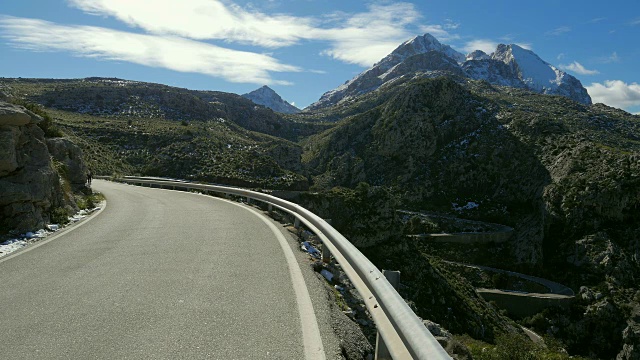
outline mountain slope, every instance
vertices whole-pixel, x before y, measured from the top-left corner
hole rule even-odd
[[[301,175],[300,146],[288,140],[327,127],[290,121],[268,109],[256,106],[249,100],[234,94],[205,91],[194,91],[161,85],[116,79],[91,78],[75,80],[0,79],[0,87],[13,98],[44,105],[62,130],[82,148],[89,166],[98,174],[137,174],[198,180],[252,187],[305,189],[307,185],[307,179]]]
[[[399,79],[340,107],[361,109],[336,123],[334,128],[304,140],[303,162],[309,167],[315,190],[345,187],[366,189],[368,184],[373,188],[395,189],[394,200],[401,208],[432,212],[505,225],[514,228],[513,236],[506,244],[472,245],[443,244],[437,253],[427,240],[418,246],[431,246],[424,252],[453,260],[513,269],[520,267],[533,274],[567,284],[577,292],[581,287],[602,293],[597,297],[582,296],[570,310],[551,310],[542,314],[536,329],[543,333],[551,333],[566,344],[569,353],[601,358],[615,358],[624,346],[623,341],[633,341],[637,321],[623,310],[639,307],[637,282],[640,277],[640,148],[640,122],[637,116],[599,104],[586,106],[561,96],[548,96],[512,87],[493,86],[483,81],[458,82],[449,76],[433,79]],[[355,229],[352,238],[370,227],[357,223],[358,217],[338,216],[335,224]],[[398,240],[385,240],[368,233],[366,238],[384,246]]]
[[[246,94],[243,94],[242,97],[249,99],[258,105],[262,105],[267,107],[277,112],[289,114],[299,113],[301,110],[282,99],[274,90],[265,85],[260,88]]]
[[[499,45],[494,53],[489,55],[477,50],[465,56],[440,42],[428,33],[414,38],[402,44],[391,53],[375,65],[339,87],[326,93],[316,102],[310,105],[306,110],[314,110],[348,102],[358,96],[378,89],[381,85],[405,77],[423,77],[432,78],[444,75],[451,75],[478,80],[484,80],[496,85],[524,88],[540,93],[565,96],[584,104],[590,104],[591,100],[586,90],[576,78],[548,64],[532,52],[515,45]]]

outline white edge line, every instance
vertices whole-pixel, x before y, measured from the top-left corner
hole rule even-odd
[[[28,252],[48,243],[79,228],[85,224],[89,222],[99,215],[107,206],[107,201],[102,201],[100,210],[91,214],[90,216],[74,224],[68,226],[64,228],[60,231],[53,235],[48,237],[45,239],[31,245],[28,245],[22,249],[15,252],[9,255],[0,258],[0,264],[12,258],[16,257],[20,255]]]
[[[253,209],[235,203],[233,204],[244,208],[250,211],[260,218],[272,231],[277,238],[284,252],[296,297],[303,335],[305,354],[305,359],[309,360],[326,359],[322,341],[317,321],[310,296],[304,279],[298,263],[293,252],[285,238],[276,226],[262,214]]]

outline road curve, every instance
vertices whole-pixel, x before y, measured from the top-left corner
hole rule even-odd
[[[3,337],[0,341],[0,358],[15,359],[61,358],[198,359],[324,359],[321,340],[307,329],[316,320],[301,303],[306,292],[298,281],[281,245],[266,221],[245,208],[222,200],[189,193],[136,187],[96,180],[93,187],[107,195],[109,205],[97,218],[53,241],[0,262],[2,285],[0,318]]]

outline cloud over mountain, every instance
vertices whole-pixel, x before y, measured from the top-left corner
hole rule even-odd
[[[628,84],[620,80],[608,80],[603,83],[593,83],[586,88],[594,102],[601,102],[613,107],[623,108],[640,107],[640,84],[636,83],[632,83]]]

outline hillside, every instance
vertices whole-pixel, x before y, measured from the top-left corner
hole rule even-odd
[[[504,333],[518,333],[512,320],[477,295],[465,277],[442,266],[440,259],[468,262],[514,270],[555,280],[573,288],[579,298],[569,311],[549,310],[520,322],[562,341],[569,353],[608,359],[631,348],[638,324],[640,263],[640,117],[599,104],[589,105],[561,96],[545,95],[529,90],[467,79],[464,74],[439,76],[432,78],[400,77],[335,105],[296,114],[280,114],[234,94],[180,89],[162,85],[101,78],[74,80],[1,79],[0,90],[17,100],[43,104],[59,128],[83,149],[88,166],[100,174],[135,174],[172,177],[251,187],[313,191],[301,192],[295,200],[325,218],[332,219],[332,224],[380,267],[403,271],[403,294],[419,314],[456,333],[494,342]],[[403,215],[410,212],[434,214],[441,218],[471,220],[513,228],[513,235],[506,243],[475,245],[437,244],[406,237],[427,229],[436,232],[443,227]],[[415,56],[407,53],[397,71],[428,63],[452,64],[434,51]],[[486,60],[486,55],[475,53],[473,62]]]
[[[506,225],[515,229],[510,242],[487,247],[420,244],[425,253],[455,260],[523,270],[552,278],[578,289],[582,286],[598,289],[605,296],[578,304],[574,315],[556,313],[537,330],[547,332],[555,321],[563,321],[567,327],[553,330],[555,335],[565,340],[573,353],[609,358],[616,355],[623,345],[623,330],[635,322],[621,309],[638,307],[637,280],[640,276],[640,237],[637,231],[640,225],[640,118],[602,104],[584,105],[561,96],[540,95],[526,90],[491,85],[487,82],[442,78],[402,81],[357,98],[352,103],[330,111],[353,114],[339,121],[336,127],[304,140],[303,163],[309,167],[315,190],[343,187],[356,188],[366,184],[390,189],[399,209],[430,211]],[[392,240],[394,235],[365,236],[374,254]],[[349,222],[337,221],[342,231],[357,239],[358,229],[368,227],[354,220]],[[340,219],[358,219],[362,216],[358,207],[342,207]],[[599,340],[586,340],[593,330],[602,336]],[[377,224],[388,217],[378,212]],[[612,321],[600,321],[609,315]],[[388,222],[383,228],[392,229]]]
[[[130,174],[157,175],[254,187],[304,189],[308,186],[307,180],[301,173],[300,146],[290,140],[326,129],[326,126],[293,121],[235,94],[206,91],[195,91],[160,85],[115,79],[90,78],[66,80],[29,79],[0,79],[0,85],[5,93],[13,98],[44,105],[62,130],[83,148],[88,165],[98,174]]]

